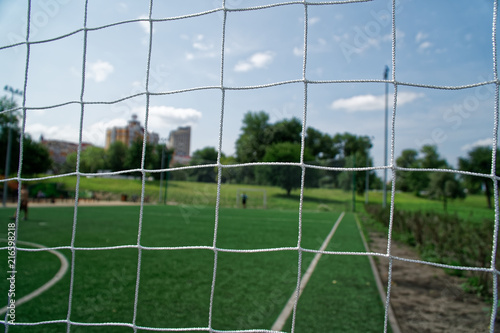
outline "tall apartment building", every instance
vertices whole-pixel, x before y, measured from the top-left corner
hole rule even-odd
[[[190,143],[191,129],[190,125],[185,127],[178,127],[178,129],[170,132],[168,142],[168,146],[174,149],[175,157],[178,158],[185,158],[189,157],[190,153]]]
[[[143,140],[144,130],[140,123],[137,119],[137,115],[133,114],[131,119],[128,123],[126,127],[114,127],[106,130],[106,137],[105,148],[108,149],[111,144],[117,141],[121,141],[129,148],[135,140]],[[154,132],[148,132],[148,142],[155,144],[158,144],[159,139],[159,135]]]

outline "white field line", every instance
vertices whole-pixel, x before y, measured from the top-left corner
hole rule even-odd
[[[372,255],[368,257],[375,281],[383,304],[386,304],[386,295],[384,287],[374,260]],[[398,323],[393,310],[389,303],[388,313],[388,317],[391,328],[393,333],[402,333]],[[366,252],[371,252],[362,231],[360,223],[357,215],[355,215],[355,218]]]
[[[295,302],[297,302],[308,282],[323,253],[319,252],[315,256],[303,276],[301,280],[300,287],[297,295],[297,289],[293,292],[287,303],[278,317],[270,330],[277,331],[281,331],[284,326],[286,321],[290,315],[293,310]],[[342,212],[328,235],[325,239],[319,251],[323,251],[325,250],[344,216],[346,212]]]
[[[50,288],[55,284],[63,277],[67,270],[69,265],[67,260],[65,256],[61,253],[55,250],[47,250],[51,253],[58,257],[61,263],[61,267],[54,277],[46,283],[34,291],[27,295],[19,299],[16,299],[16,307],[38,296]],[[17,240],[17,243],[26,245],[42,249],[47,248],[40,244],[22,241]],[[7,306],[0,308],[0,315],[5,313],[7,310]],[[8,241],[5,239],[0,239],[2,241]]]

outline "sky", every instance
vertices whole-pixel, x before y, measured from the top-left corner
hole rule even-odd
[[[393,62],[392,1],[380,0],[366,2],[307,6],[307,39],[304,38],[305,6],[299,3],[255,10],[227,11],[225,24],[223,10],[201,15],[193,15],[222,8],[223,0],[154,1],[152,11],[153,28],[148,24],[149,1],[126,0],[88,1],[86,44],[83,31],[85,0],[33,0],[31,8],[29,62],[25,95],[27,108],[25,129],[35,140],[40,137],[78,142],[81,118],[83,141],[104,147],[106,127],[123,126],[135,113],[142,124],[165,140],[171,131],[181,126],[192,126],[191,152],[208,146],[217,147],[222,128],[222,152],[233,156],[245,112],[266,110],[272,123],[294,117],[302,120],[306,109],[306,125],[332,135],[347,132],[371,137],[374,146],[371,152],[376,167],[384,165],[384,121],[386,84],[382,82],[342,82],[346,80],[382,80],[386,65],[390,68],[389,79],[398,82],[395,116],[395,158],[405,149],[419,150],[424,144],[434,144],[453,167],[473,146],[492,144],[495,104],[495,86],[491,84],[474,88],[455,90],[434,89],[426,86],[458,87],[493,80],[493,46],[492,42],[493,0],[401,0],[396,3],[395,53]],[[0,0],[0,85],[23,90],[27,59],[27,45],[9,46],[26,40],[27,1]],[[255,7],[278,3],[271,0],[225,0],[227,9]],[[389,130],[393,124],[394,83],[388,86]],[[151,94],[148,109],[145,94],[147,81]],[[67,102],[78,102],[82,97],[86,102],[82,119],[81,104]],[[114,23],[138,19],[145,20],[118,24]],[[304,59],[305,39],[307,43],[306,63]],[[15,100],[21,105],[22,99],[15,95]]]

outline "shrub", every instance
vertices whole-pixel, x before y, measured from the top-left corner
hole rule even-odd
[[[419,211],[414,212],[394,210],[393,219],[393,232],[394,238],[416,248],[424,260],[457,266],[474,267],[489,267],[491,262],[492,238],[494,228],[493,221],[485,219],[482,223],[474,223],[460,218],[456,215],[448,214],[441,214]],[[467,276],[470,286],[464,289],[486,296],[491,296],[491,273],[476,271],[461,271],[453,270],[453,274],[462,274]],[[366,210],[372,217],[388,228],[390,220],[390,212],[389,208],[383,209],[378,205],[367,205]]]

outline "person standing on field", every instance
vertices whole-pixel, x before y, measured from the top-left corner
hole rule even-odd
[[[27,220],[28,218],[28,208],[29,192],[25,184],[22,184],[21,193],[21,198],[20,211],[23,211],[24,213],[24,219],[22,220]],[[10,218],[13,220],[17,219],[16,218],[16,213],[14,213],[14,216]]]
[[[247,197],[246,193],[243,193],[242,196],[242,204],[243,208],[246,208],[246,204],[247,200],[248,197]]]

